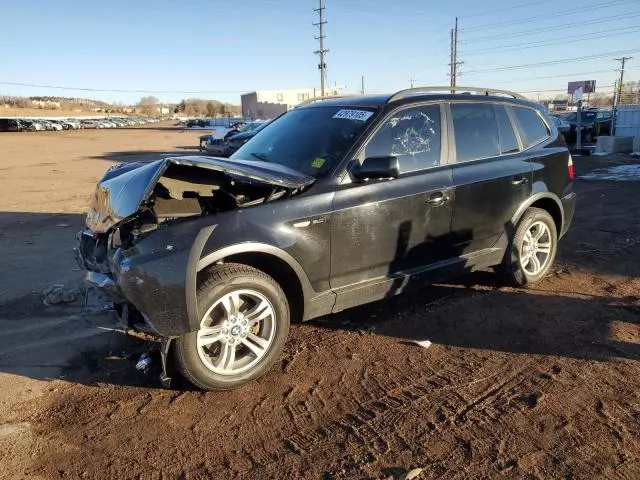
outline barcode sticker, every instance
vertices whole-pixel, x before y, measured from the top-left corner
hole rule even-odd
[[[360,110],[340,109],[332,118],[346,119],[355,120],[364,122],[373,115],[373,112],[364,110]]]

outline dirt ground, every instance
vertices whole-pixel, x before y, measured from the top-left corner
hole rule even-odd
[[[489,271],[425,289],[421,295],[405,295],[292,327],[289,342],[280,360],[264,378],[235,392],[205,393],[186,388],[162,389],[154,378],[136,372],[133,366],[145,343],[104,329],[109,317],[82,317],[80,301],[48,308],[41,303],[41,292],[55,283],[77,288],[82,282],[70,253],[83,210],[97,178],[113,160],[150,159],[173,151],[193,152],[199,133],[157,127],[137,130],[114,130],[0,135],[0,478],[78,479],[333,478],[396,478],[413,468],[423,468],[419,478],[607,478],[638,479],[640,470],[640,193],[639,182],[576,180],[579,204],[571,231],[562,241],[555,271],[532,290],[507,288]],[[578,175],[614,165],[640,163],[626,155],[574,158]],[[415,342],[432,341],[428,349]]]

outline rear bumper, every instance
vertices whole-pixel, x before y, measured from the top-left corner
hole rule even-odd
[[[564,214],[563,219],[563,223],[561,231],[559,237],[564,236],[570,227],[572,222],[575,211],[576,199],[576,194],[573,192],[571,192],[563,196],[561,200]]]

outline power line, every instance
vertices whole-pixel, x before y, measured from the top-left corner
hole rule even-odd
[[[610,52],[586,56],[569,58],[533,63],[510,66],[503,66],[469,71],[464,74],[496,72],[510,70],[543,66],[553,65],[601,58],[609,56],[627,54],[640,52],[640,49]]]
[[[94,92],[136,93],[149,94],[216,94],[239,93],[245,93],[249,90],[218,90],[214,91],[210,90],[192,91],[160,90],[118,89],[109,89],[85,87],[77,87],[39,84],[14,82],[8,82],[0,81],[0,85],[5,85],[31,87],[65,90],[87,91]]]
[[[459,43],[463,44],[476,43],[484,41],[524,36],[534,33],[561,30],[568,28],[580,27],[602,23],[605,23],[614,20],[635,18],[640,16],[640,12],[633,14],[620,14],[593,20],[573,22],[547,27],[532,29],[510,34],[499,34],[475,38]]]
[[[553,79],[571,77],[576,77],[590,75],[605,73],[610,73],[615,70],[608,69],[604,70],[585,72],[576,72],[558,75],[544,76],[532,77],[520,78],[505,80],[500,80],[493,83],[501,83],[505,84],[507,83],[528,82],[532,80],[536,80]]]
[[[584,39],[589,40],[593,39],[606,38],[614,36],[626,35],[633,33],[640,32],[640,28],[635,26],[614,30],[613,32],[609,30],[577,35],[558,37],[554,37],[555,41],[548,41],[546,40],[534,42],[527,42],[516,44],[511,44],[505,47],[500,47],[498,51],[495,47],[475,50],[465,51],[464,55],[471,55],[509,51],[543,47],[566,43],[562,40],[571,40]]]
[[[465,15],[458,17],[463,19],[466,18],[472,18],[480,16],[484,16],[506,11],[511,10],[517,9],[525,7],[533,6],[545,3],[548,3],[554,0],[537,0],[539,1],[525,3],[497,9],[485,11],[473,14]]]
[[[545,19],[549,18],[549,14],[542,14],[518,20],[510,20],[497,22],[459,29],[464,32],[467,32],[490,29],[494,29],[501,26],[508,26],[519,25],[536,21],[541,19]],[[637,4],[637,0],[613,0],[615,1],[604,2],[589,6],[582,7],[578,10],[581,13],[589,11],[597,10],[601,8],[608,8],[612,6],[619,5],[617,6],[633,3]],[[553,12],[553,16],[556,17],[566,15],[576,15],[576,8]]]
[[[566,93],[566,88],[561,88],[563,89],[553,89],[537,90],[523,91],[519,90],[518,93],[524,94],[531,93],[543,93],[562,92]],[[598,87],[598,91],[605,90],[614,90],[613,86],[604,86]],[[599,93],[601,92],[596,92]]]

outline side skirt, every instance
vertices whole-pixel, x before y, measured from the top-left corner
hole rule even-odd
[[[346,309],[400,294],[412,288],[431,284],[449,279],[477,270],[500,264],[504,255],[504,248],[494,247],[456,258],[439,262],[428,266],[400,273],[390,277],[381,277],[356,284],[336,289],[337,298],[331,313],[335,313]]]

